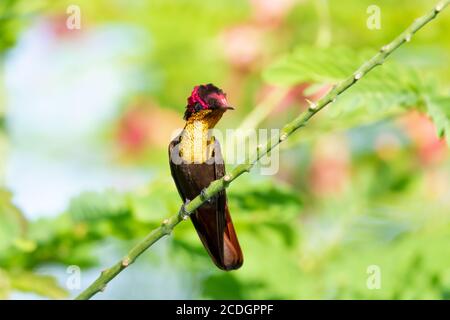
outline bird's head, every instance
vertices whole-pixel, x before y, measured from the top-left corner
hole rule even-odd
[[[205,85],[199,85],[194,88],[190,96],[188,97],[187,102],[186,110],[184,115],[184,119],[187,120],[191,119],[193,117],[201,117],[209,115],[222,115],[226,110],[235,109],[229,105],[227,100],[226,95],[221,89],[217,87],[212,84],[207,84]]]

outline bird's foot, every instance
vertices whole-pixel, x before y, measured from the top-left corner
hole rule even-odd
[[[187,220],[190,214],[186,209],[186,204],[187,206],[190,202],[189,198],[188,200],[187,198],[185,202],[181,207],[179,212],[179,216],[180,216],[182,220]]]
[[[204,201],[208,203],[211,203],[211,199],[209,199],[206,193],[206,188],[204,189],[202,189],[200,193],[200,197],[202,201]]]

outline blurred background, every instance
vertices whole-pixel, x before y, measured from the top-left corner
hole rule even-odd
[[[107,267],[118,260],[164,218],[177,212],[181,203],[169,171],[167,148],[172,130],[182,127],[186,99],[195,85],[211,82],[224,89],[236,110],[225,115],[218,128],[278,128],[308,107],[305,99],[315,101],[426,11],[433,5],[427,0],[406,1],[248,0],[147,0],[79,0],[75,1],[1,0],[0,7],[0,299],[72,299]],[[236,272],[223,273],[211,263],[190,222],[179,225],[170,237],[161,240],[95,298],[100,299],[450,299],[450,37],[450,12],[443,12],[442,16],[425,27],[384,64],[351,88],[282,146],[279,172],[274,176],[245,175],[229,187],[229,203],[245,258],[244,266]],[[379,6],[380,28],[366,24],[375,11],[369,5]]]

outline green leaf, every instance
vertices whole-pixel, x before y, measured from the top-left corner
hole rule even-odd
[[[176,212],[181,206],[182,202],[170,177],[166,177],[164,178],[159,178],[153,181],[148,187],[141,189],[130,195],[129,199],[132,212],[134,217],[138,220],[144,222],[159,222],[163,219]]]
[[[12,288],[19,291],[35,293],[42,296],[54,299],[61,299],[67,297],[68,295],[67,291],[61,287],[53,277],[45,275],[39,275],[34,273],[28,272],[14,272],[10,274],[10,279]]]
[[[114,190],[107,190],[103,192],[84,192],[77,197],[71,200],[69,207],[69,212],[72,218],[76,221],[83,221],[98,220],[112,217],[123,216],[129,214],[129,210],[126,196]]]
[[[446,142],[450,147],[450,97],[428,97],[426,100],[426,105],[428,114],[429,114],[437,128],[437,133],[439,137],[445,137]]]
[[[10,246],[14,244],[17,240],[25,235],[27,224],[26,220],[18,208],[11,202],[12,196],[9,191],[0,188],[0,253],[5,250]]]
[[[364,61],[370,56],[367,52],[359,53],[344,47],[337,47],[326,49],[320,49],[313,47],[299,47],[292,53],[281,58],[268,68],[263,74],[263,78],[268,82],[273,84],[290,86],[304,82],[323,83],[334,83],[342,80],[349,75]]]
[[[10,280],[6,271],[0,269],[0,300],[4,300],[8,298],[11,291],[11,285]]]
[[[240,214],[239,221],[253,225],[256,219],[260,223],[266,223],[272,225],[278,222],[284,223],[296,218],[300,214],[303,204],[299,195],[295,190],[281,183],[276,183],[268,179],[259,178],[254,180],[248,179],[241,179],[240,183],[235,185],[230,186],[230,192],[227,194],[229,202],[230,211]]]
[[[403,112],[408,108],[421,107],[423,103],[422,97],[435,91],[432,79],[426,78],[414,68],[393,60],[374,69],[361,80],[339,96],[336,101],[327,106],[327,111],[320,116],[328,119],[317,124],[313,121],[310,126],[317,126],[320,133],[330,125],[333,129],[345,129],[356,126],[380,121]],[[347,48],[338,48],[321,49],[313,47],[300,47],[290,54],[282,58],[267,69],[264,73],[265,80],[271,83],[284,86],[292,86],[302,83],[311,84],[303,93],[310,95],[314,94],[313,90],[318,84],[323,85],[327,83],[330,87],[340,82],[357,70],[360,65],[374,54],[372,50],[357,52]],[[331,121],[339,117],[339,122]]]

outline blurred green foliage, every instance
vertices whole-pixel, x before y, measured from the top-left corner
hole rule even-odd
[[[283,151],[279,175],[272,177],[260,177],[253,173],[240,179],[228,189],[229,204],[245,257],[244,267],[236,272],[225,273],[215,269],[190,223],[179,224],[168,242],[170,264],[184,267],[188,278],[198,279],[198,293],[193,294],[193,298],[283,299],[450,299],[450,209],[449,194],[450,160],[447,148],[439,161],[428,160],[434,149],[399,126],[395,120],[413,110],[427,113],[436,125],[436,134],[450,142],[450,86],[449,43],[450,20],[446,11],[445,16],[431,23],[380,68],[375,70],[344,94],[305,129],[290,139]],[[230,96],[240,108],[224,122],[223,128],[235,127],[259,101],[264,90],[271,86],[292,87],[307,83],[306,92],[283,109],[276,110],[260,126],[275,127],[299,112],[299,105],[305,105],[304,97],[345,77],[376,50],[399,33],[416,17],[429,9],[430,1],[376,1],[382,9],[382,30],[370,30],[365,27],[367,6],[374,1],[323,1],[300,1],[288,11],[278,26],[261,28],[262,42],[257,63],[244,70],[237,68],[224,53],[224,32],[235,26],[255,23],[256,10],[247,1],[141,1],[81,0],[83,31],[102,25],[130,25],[145,31],[148,36],[151,54],[128,62],[140,65],[143,75],[151,75],[152,80],[142,86],[142,92],[130,92],[130,97],[146,95],[160,110],[174,109],[181,114],[187,95],[195,83],[224,83],[232,89]],[[66,211],[55,217],[28,221],[20,209],[14,205],[7,187],[0,189],[0,298],[8,298],[15,291],[30,292],[49,298],[64,298],[72,295],[54,278],[39,271],[39,267],[54,264],[63,266],[77,265],[84,269],[100,269],[98,249],[113,237],[130,245],[138,241],[166,217],[179,211],[180,201],[170,176],[164,146],[150,145],[138,163],[158,173],[148,184],[127,193],[109,189],[99,193],[87,190],[71,200]],[[4,56],[34,19],[64,16],[69,0],[56,3],[16,1],[0,2],[0,55]],[[321,191],[320,174],[333,169],[335,165],[343,166],[337,172],[345,176],[343,186],[328,192]],[[380,290],[368,290],[368,267],[372,265],[380,266],[382,281]],[[321,146],[328,141],[339,147],[324,161]],[[396,137],[395,144],[379,144],[378,136]],[[150,250],[145,254],[152,257],[152,265],[163,265],[163,261]],[[331,35],[329,42],[317,41],[321,31]],[[327,10],[329,15],[321,15],[318,10]],[[413,123],[413,129],[419,130],[420,123]]]
[[[409,109],[425,110],[436,124],[439,136],[449,136],[450,103],[448,90],[449,82],[443,81],[437,77],[435,68],[427,69],[415,68],[398,61],[391,61],[374,70],[365,77],[363,81],[341,96],[334,102],[325,115],[329,119],[322,120],[327,125],[334,120],[345,116],[346,120],[338,122],[337,126],[341,129],[374,122],[374,119],[381,119],[397,115]],[[267,81],[280,85],[291,86],[303,82],[318,84],[323,86],[330,83],[337,83],[343,80],[363,63],[375,54],[373,50],[356,52],[348,48],[338,47],[326,49],[304,47],[296,49],[292,54],[282,58],[267,69],[264,75]],[[324,130],[323,126],[317,129]]]

